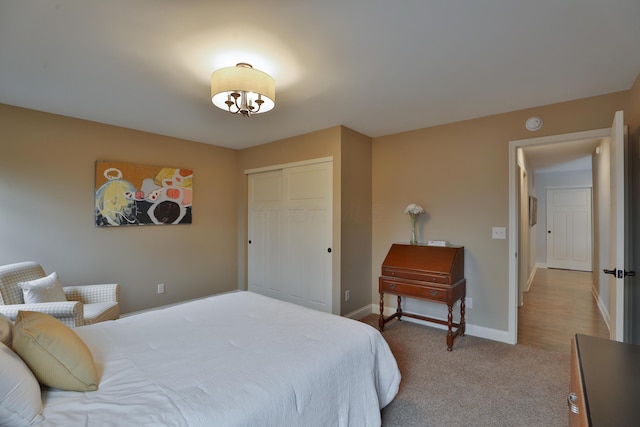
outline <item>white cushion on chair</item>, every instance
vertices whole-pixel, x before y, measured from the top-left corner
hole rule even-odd
[[[115,320],[119,318],[119,304],[116,302],[107,302],[101,303],[84,304],[84,325],[88,325],[108,320]]]
[[[19,282],[18,286],[23,290],[24,304],[51,302],[67,301],[62,287],[59,282],[57,273],[54,272],[47,276],[39,279],[23,282]]]

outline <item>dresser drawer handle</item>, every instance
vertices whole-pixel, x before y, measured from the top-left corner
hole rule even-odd
[[[395,284],[391,284],[388,286],[392,289],[395,289],[396,287],[396,285]]]
[[[436,296],[438,295],[438,291],[432,290],[429,291],[429,292],[431,296]]]
[[[580,412],[578,405],[575,403],[578,401],[578,397],[575,393],[571,392],[568,396],[567,400],[568,408],[569,406],[571,412],[575,414],[579,414]]]

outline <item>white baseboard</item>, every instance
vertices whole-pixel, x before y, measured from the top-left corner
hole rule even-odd
[[[372,308],[374,306],[372,306],[367,305],[362,307],[343,316],[344,317],[350,318],[355,320],[359,320],[373,313]]]
[[[536,264],[533,268],[528,278],[525,292],[527,292],[529,291],[531,287],[536,273],[538,268],[542,268],[544,267],[540,267],[539,264]]]
[[[508,332],[471,324],[467,322],[465,326],[465,335],[469,335],[494,341],[503,342],[509,344],[513,344],[510,341]],[[435,328],[446,330],[447,326],[435,323],[409,317],[403,317],[402,321],[412,322]],[[396,312],[396,307],[389,307],[385,306],[384,311],[384,315],[387,316],[391,315]],[[379,305],[371,304],[371,312],[374,313],[379,314]],[[445,321],[447,319],[439,319]]]
[[[610,331],[611,329],[610,320],[611,322],[610,315],[607,308],[604,304],[598,293],[596,288],[592,286],[592,294],[596,302],[603,319],[604,320],[608,330]]]

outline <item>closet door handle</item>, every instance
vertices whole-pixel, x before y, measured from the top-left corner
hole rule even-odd
[[[327,250],[328,253],[331,253],[332,251],[331,247],[330,249],[329,247]]]

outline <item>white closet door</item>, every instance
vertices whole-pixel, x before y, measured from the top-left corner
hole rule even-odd
[[[316,164],[289,168],[283,170],[285,216],[284,245],[286,264],[284,269],[285,277],[284,283],[289,301],[323,311],[331,312],[332,264],[332,163],[320,163]]]
[[[249,290],[326,312],[332,312],[332,234],[333,162],[323,162],[314,164],[284,168],[277,171],[257,173],[249,175],[249,271]]]
[[[283,207],[282,192],[282,170],[252,174],[248,176],[248,233],[249,237],[248,252],[248,290],[272,297],[282,299],[282,255],[281,251],[282,241],[282,211]]]

